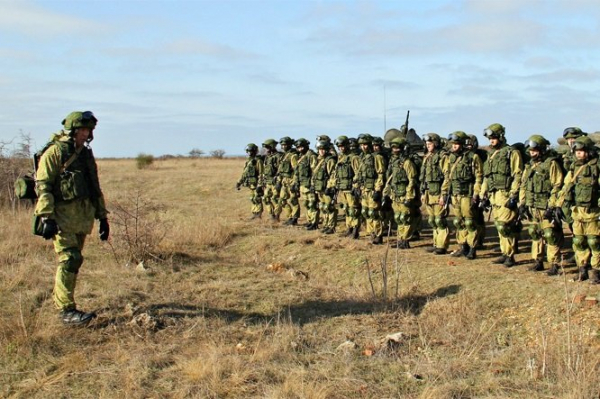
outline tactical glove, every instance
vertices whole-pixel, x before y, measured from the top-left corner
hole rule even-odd
[[[563,221],[567,218],[566,217],[562,209],[563,208],[557,207],[554,208],[554,216],[555,220],[563,222],[561,221]]]
[[[518,199],[515,197],[511,196],[507,201],[504,206],[509,209],[512,210],[513,210],[517,209],[518,205]]]
[[[290,191],[294,193],[298,193],[299,191],[299,187],[298,183],[293,183],[290,188]]]
[[[518,209],[518,213],[521,220],[530,220],[531,215],[529,209],[526,205],[522,204],[524,205],[519,205]]]
[[[544,219],[550,221],[552,221],[553,217],[553,209],[551,208],[547,208],[544,213],[543,216]]]
[[[382,199],[382,193],[379,191],[373,191],[372,196],[372,200],[375,202],[380,202]]]
[[[42,232],[42,237],[47,240],[53,238],[58,232],[58,227],[55,220],[51,219],[44,219],[42,223],[43,223]]]
[[[278,182],[275,183],[275,189],[277,193],[278,194],[279,194],[282,188],[282,183],[278,181]]]
[[[403,205],[407,207],[411,207],[413,204],[413,199],[406,199],[403,201]]]
[[[109,237],[110,231],[110,227],[107,218],[102,218],[104,219],[100,219],[99,233],[99,237],[101,241],[107,241]]]
[[[315,194],[315,188],[312,184],[309,188],[309,193],[311,194]]]
[[[325,194],[330,197],[334,197],[336,193],[336,189],[333,187],[329,187],[325,189]]]
[[[241,183],[239,182],[237,183],[236,184],[236,190],[238,190],[238,192],[241,188]]]
[[[256,190],[256,195],[260,197],[262,197],[264,194],[264,190],[262,186],[257,186],[255,192]]]

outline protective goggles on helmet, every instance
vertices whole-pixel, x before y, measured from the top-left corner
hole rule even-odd
[[[437,138],[434,136],[430,134],[426,134],[423,136],[423,140],[426,142],[432,142],[437,141]]]
[[[525,147],[530,150],[535,150],[540,151],[545,150],[546,146],[546,145],[538,143],[538,142],[533,140],[529,140],[525,143]]]
[[[448,140],[453,143],[457,143],[461,144],[463,143],[463,139],[457,134],[456,133],[452,133],[448,136]]]
[[[499,138],[500,136],[500,134],[496,132],[489,128],[485,128],[487,129],[484,129],[484,136],[488,138]]]
[[[582,132],[580,128],[574,127],[568,127],[570,128],[566,128],[563,132],[563,137],[566,138],[576,138],[581,136],[586,135],[586,134]]]

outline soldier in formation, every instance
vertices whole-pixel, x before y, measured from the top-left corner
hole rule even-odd
[[[264,207],[268,212],[271,218],[276,220],[278,216],[275,213],[275,209],[279,199],[279,193],[276,189],[277,181],[277,174],[282,154],[277,149],[277,142],[273,139],[267,139],[262,145],[265,151],[263,166],[264,186],[263,201]]]
[[[264,173],[262,161],[258,154],[258,148],[256,144],[251,143],[246,146],[247,159],[241,176],[236,185],[236,189],[240,190],[243,185],[250,189],[251,193],[250,202],[251,200],[251,209],[252,215],[251,219],[257,219],[261,217],[263,210],[263,195],[264,191],[263,186]]]

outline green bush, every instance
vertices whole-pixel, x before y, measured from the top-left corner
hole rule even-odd
[[[140,169],[145,169],[149,167],[153,164],[154,160],[154,156],[150,154],[141,153],[137,156],[136,160],[137,168]]]

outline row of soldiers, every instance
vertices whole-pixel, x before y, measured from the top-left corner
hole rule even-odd
[[[434,254],[475,259],[485,233],[485,212],[491,211],[499,237],[501,254],[493,263],[511,267],[515,265],[515,255],[524,220],[529,220],[528,231],[532,241],[531,256],[534,262],[530,271],[545,271],[544,257],[550,266],[547,275],[557,275],[560,269],[561,249],[564,242],[563,222],[567,223],[573,235],[573,248],[579,272],[577,281],[590,280],[600,284],[600,232],[598,225],[600,214],[600,168],[594,142],[579,128],[571,127],[564,130],[563,135],[571,150],[561,155],[552,149],[549,141],[540,135],[533,135],[523,144],[507,145],[504,126],[495,122],[484,130],[484,135],[489,141],[489,151],[479,148],[477,137],[460,131],[452,132],[446,140],[435,133],[424,134],[425,154],[420,156],[404,137],[393,138],[386,148],[382,139],[362,133],[355,142],[346,136],[339,136],[333,144],[328,136],[319,136],[316,145],[317,153],[312,151],[308,140],[283,137],[279,142],[269,139],[262,144],[266,154],[260,155],[255,143],[245,147],[248,158],[237,187],[244,185],[250,188],[253,218],[260,218],[265,208],[274,221],[279,221],[283,211],[288,215],[284,225],[297,225],[302,204],[306,211],[306,230],[320,229],[325,234],[333,234],[336,230],[338,211],[343,208],[345,219],[345,236],[359,239],[362,225],[374,244],[382,244],[385,231],[396,229],[398,249],[410,249],[410,241],[419,237],[423,206],[433,235],[433,245],[426,250]],[[452,223],[456,230],[457,250],[449,251],[449,208],[453,210]]]

